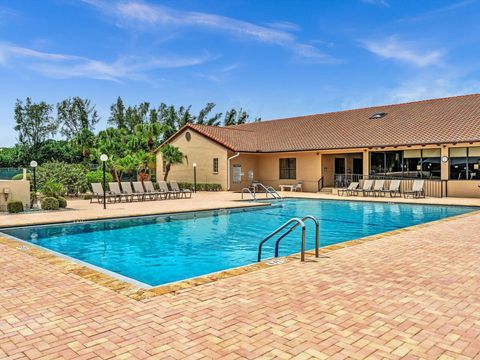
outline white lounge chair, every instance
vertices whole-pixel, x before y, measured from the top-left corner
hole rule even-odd
[[[130,200],[133,201],[136,196],[138,202],[139,201],[142,199],[143,199],[143,195],[136,193],[133,190],[132,185],[129,181],[127,182],[121,182],[121,186],[123,191],[125,195],[126,196],[130,197]]]
[[[150,200],[154,200],[156,199],[156,195],[147,193],[144,188],[142,182],[137,181],[132,183],[135,193],[137,193],[139,197],[140,195],[143,201],[144,200],[148,197]]]
[[[151,181],[144,181],[143,184],[145,188],[146,193],[154,196],[161,199],[163,194],[163,192],[161,191],[157,191]],[[166,195],[165,198],[166,200]]]
[[[362,188],[353,190],[352,189],[351,193],[357,195],[361,192],[363,196],[366,196],[366,193],[372,190],[373,185],[374,181],[372,180],[364,180]]]
[[[90,203],[97,199],[98,203],[103,203],[103,201],[104,197],[105,197],[107,201],[111,202],[112,198],[115,199],[115,197],[109,192],[108,191],[104,193],[104,191],[103,187],[101,183],[91,183],[92,189],[92,198],[90,199]]]
[[[370,195],[370,194],[376,197],[376,196],[380,196],[381,192],[382,190],[383,192],[385,180],[375,180],[374,184],[372,189],[365,192],[365,195]]]
[[[343,196],[345,194],[348,196],[350,196],[352,191],[356,190],[358,188],[359,184],[358,182],[351,182],[347,188],[342,188],[338,189],[338,194],[339,196]]]
[[[192,191],[189,189],[180,189],[179,185],[178,185],[177,181],[173,180],[170,181],[170,186],[172,190],[172,191],[181,193],[180,194],[180,198],[182,196],[186,199],[188,194],[189,198],[193,197],[192,196]]]
[[[381,192],[383,195],[388,194],[392,197],[401,196],[400,188],[401,182],[400,180],[391,180],[389,186],[389,188],[387,189],[382,190]]]
[[[111,194],[115,197],[115,201],[116,200],[118,199],[121,203],[123,197],[126,201],[128,201],[128,197],[121,191],[120,186],[118,182],[109,182],[109,186]]]
[[[412,189],[404,192],[404,197],[407,198],[408,196],[412,196],[414,198],[425,198],[424,185],[424,180],[414,180],[413,184],[412,185]]]
[[[164,194],[166,198],[171,198],[172,196],[175,198],[179,198],[181,195],[182,194],[178,191],[170,190],[168,187],[167,183],[164,181],[158,181],[160,192]]]

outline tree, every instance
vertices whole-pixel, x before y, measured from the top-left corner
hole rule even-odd
[[[125,107],[122,100],[120,96],[117,99],[116,103],[111,105],[110,110],[111,113],[108,122],[109,125],[120,129],[122,128],[126,128],[125,117]]]
[[[168,175],[172,165],[184,163],[183,162],[184,155],[183,154],[178,148],[171,145],[167,143],[161,148],[162,158],[165,163],[165,171],[164,180],[166,181],[168,177]]]
[[[99,120],[99,118],[94,106],[91,105],[91,101],[87,99],[83,99],[79,97],[74,97],[64,100],[57,104],[57,121],[61,126],[60,133],[69,140],[76,136],[82,131],[87,130],[91,133],[94,129]]]
[[[224,120],[224,125],[227,126],[242,124],[246,123],[249,117],[249,116],[241,107],[239,111],[238,111],[232,108],[232,109],[226,112]]]
[[[215,103],[207,103],[205,107],[204,108],[200,110],[199,114],[197,117],[196,124],[202,125],[219,126],[220,124],[220,119],[222,115],[222,113],[217,113],[212,116],[209,119],[208,116],[215,107]]]
[[[88,129],[83,129],[75,135],[71,141],[73,145],[80,149],[82,156],[82,160],[84,161],[90,157],[91,149],[94,145],[95,141],[95,135]]]
[[[142,104],[127,107],[125,114],[125,127],[128,131],[133,132],[135,128],[135,126],[143,124],[148,123],[150,112],[150,104],[147,102],[140,103]]]
[[[31,158],[35,157],[35,152],[49,137],[53,137],[57,130],[57,123],[51,115],[53,106],[44,102],[36,103],[32,103],[31,98],[27,97],[24,106],[23,102],[17,99],[15,107],[15,119],[16,125],[14,129],[18,132],[18,142],[25,147],[25,156],[22,162],[26,163]]]

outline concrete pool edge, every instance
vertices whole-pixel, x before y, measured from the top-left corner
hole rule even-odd
[[[40,247],[33,246],[29,243],[12,237],[6,237],[0,234],[0,244],[17,250],[47,262],[82,278],[135,300],[142,300],[183,290],[224,279],[284,264],[294,260],[299,261],[299,253],[276,259],[269,259],[264,261],[201,276],[153,287],[144,288],[136,285],[131,282],[121,280],[106,273],[95,269],[82,263]],[[398,234],[411,231],[462,218],[480,214],[480,210],[477,210],[407,227],[327,246],[320,249],[320,253],[324,254],[332,251],[353,246]],[[313,250],[307,252],[307,261],[316,260]]]

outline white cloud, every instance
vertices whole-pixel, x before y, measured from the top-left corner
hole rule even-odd
[[[440,64],[443,56],[443,51],[439,50],[418,50],[418,45],[412,42],[400,42],[394,35],[385,39],[364,41],[363,46],[368,50],[376,55],[386,59],[391,59],[401,61],[421,67]]]
[[[191,66],[201,64],[213,58],[207,53],[201,56],[183,57],[168,55],[153,57],[124,56],[112,62],[107,62],[80,56],[43,52],[7,43],[0,43],[0,65],[9,66],[10,60],[15,59],[15,65],[25,67],[49,77],[60,78],[67,78],[78,77],[117,81],[124,79],[143,79],[145,71],[164,68],[175,68]]]
[[[388,1],[386,0],[361,0],[361,2],[368,4],[379,6],[381,6],[388,7],[389,5]]]
[[[201,12],[180,11],[161,5],[151,5],[145,2],[133,0],[116,3],[104,2],[97,0],[82,0],[102,10],[107,14],[116,18],[121,25],[147,30],[155,30],[159,27],[167,28],[192,27],[202,28],[226,33],[264,43],[276,45],[289,49],[297,56],[308,58],[313,62],[322,63],[335,62],[334,58],[327,54],[323,54],[317,49],[310,45],[299,42],[291,32],[299,29],[295,24],[287,22],[274,23],[269,26],[264,26],[224,16]]]

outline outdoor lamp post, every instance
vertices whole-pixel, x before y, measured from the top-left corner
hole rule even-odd
[[[102,160],[103,166],[103,206],[105,210],[106,208],[106,161],[108,160],[108,156],[106,154],[102,154],[100,157],[101,162]]]
[[[195,163],[193,163],[193,167],[194,181],[194,193],[196,193],[196,170],[197,164]]]
[[[34,201],[36,205],[37,190],[36,179],[36,168],[38,165],[38,163],[34,160],[30,162],[30,166],[33,170],[33,183],[34,197]]]

